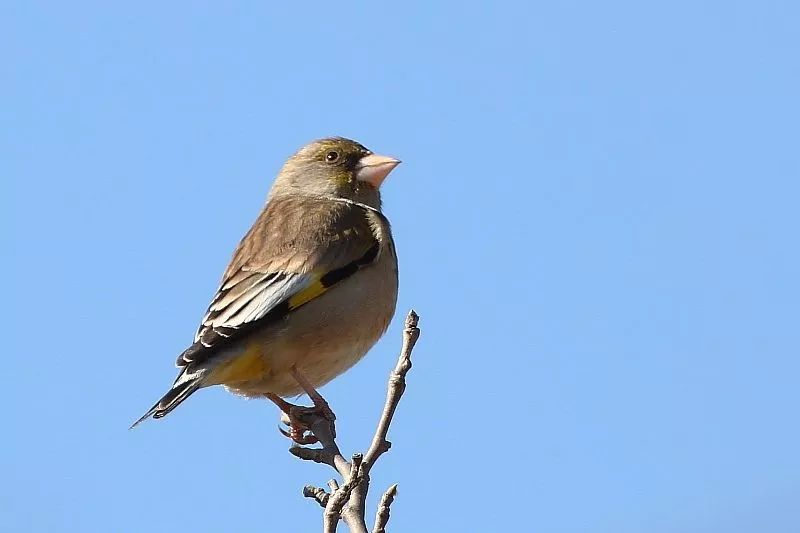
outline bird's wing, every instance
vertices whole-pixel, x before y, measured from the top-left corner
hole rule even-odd
[[[324,293],[336,284],[375,260],[381,248],[380,235],[372,228],[369,216],[375,216],[354,205],[303,198],[287,198],[272,200],[240,243],[195,336],[194,343],[177,358],[177,365],[182,366],[206,360],[224,346],[255,329],[287,314]]]

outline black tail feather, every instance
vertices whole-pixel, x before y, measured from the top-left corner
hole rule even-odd
[[[151,416],[156,419],[162,418],[168,414],[193,393],[202,385],[202,373],[199,373],[194,376],[187,379],[181,380],[185,376],[181,375],[171,389],[139,419],[129,428],[132,429]]]

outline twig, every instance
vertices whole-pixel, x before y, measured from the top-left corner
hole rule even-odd
[[[316,501],[324,508],[327,506],[330,496],[324,489],[310,485],[306,485],[303,490],[303,496],[307,498],[313,499]]]
[[[380,501],[376,515],[375,526],[374,524],[373,533],[385,533],[385,527],[390,517],[390,507],[397,493],[397,484],[392,484],[383,495]]]
[[[329,498],[325,507],[324,518],[324,533],[335,532],[344,506],[347,502],[354,488],[361,482],[362,464],[362,454],[354,454],[352,458],[352,464],[349,475],[346,482],[337,490]]]
[[[371,467],[381,455],[391,447],[391,443],[386,440],[389,428],[398,404],[406,388],[406,376],[412,367],[411,356],[412,351],[419,337],[420,331],[417,326],[419,318],[417,314],[412,310],[406,319],[405,324],[403,346],[396,367],[390,375],[386,401],[382,415],[370,447],[365,457],[367,468]]]
[[[357,513],[360,517],[365,517],[365,504],[369,482],[369,473],[379,457],[391,448],[391,444],[386,438],[390,425],[397,407],[406,387],[406,376],[412,366],[411,355],[420,334],[418,326],[419,317],[412,309],[406,317],[402,348],[395,368],[390,375],[386,399],[383,411],[370,447],[364,458],[363,476],[364,480],[353,492],[348,512]]]
[[[298,446],[293,446],[289,449],[290,453],[301,459],[329,465],[333,467],[333,456],[325,450],[321,448],[309,448]]]
[[[352,464],[344,458],[335,440],[335,429],[332,421],[316,413],[304,414],[302,422],[319,441],[321,448],[291,447],[289,451],[300,459],[326,464],[334,468],[345,481],[341,488],[335,480],[328,481],[329,493],[319,487],[307,486],[304,490],[304,495],[315,500],[325,508],[323,522],[325,533],[335,533],[340,518],[345,522],[352,533],[368,533],[365,516],[365,503],[370,481],[369,473],[381,455],[390,449],[391,444],[386,438],[397,407],[406,387],[406,376],[412,366],[411,355],[420,334],[418,327],[419,316],[412,310],[406,316],[402,347],[396,366],[390,374],[385,404],[370,446],[365,455],[353,454]],[[389,517],[389,509],[397,492],[397,485],[392,485],[381,498],[373,533],[384,533]]]

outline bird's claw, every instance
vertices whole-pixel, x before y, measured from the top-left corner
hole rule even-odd
[[[305,428],[298,428],[290,426],[290,430],[288,431],[278,427],[280,433],[284,436],[291,439],[295,443],[301,445],[310,445],[319,442],[317,438]]]
[[[279,428],[280,433],[294,442],[301,445],[308,445],[318,442],[318,438],[310,432],[310,429],[303,419],[313,412],[313,408],[300,407],[292,405],[288,413],[284,411],[281,412],[281,422],[290,429]]]
[[[298,406],[285,401],[272,395],[267,396],[281,409],[281,421],[288,429],[279,428],[280,433],[300,445],[307,445],[319,442],[318,438],[310,431],[310,419],[315,416],[319,416],[330,422],[331,433],[335,438],[335,426],[334,422],[336,418],[333,412],[325,401],[315,403],[313,407]]]

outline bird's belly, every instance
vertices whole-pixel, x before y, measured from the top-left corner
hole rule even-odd
[[[396,264],[392,258],[385,258],[374,265],[343,281],[324,294],[292,312],[290,316],[253,339],[259,346],[264,362],[264,372],[254,379],[225,385],[233,392],[247,396],[259,396],[269,392],[284,396],[295,396],[303,392],[289,371],[293,365],[316,387],[320,387],[347,370],[359,361],[384,333],[395,311],[397,292]]]

